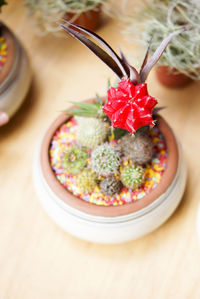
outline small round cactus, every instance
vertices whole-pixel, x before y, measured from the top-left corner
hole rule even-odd
[[[150,161],[153,155],[153,143],[149,136],[146,133],[142,132],[137,132],[134,136],[130,135],[126,135],[122,137],[119,143],[120,148],[123,154],[129,158],[132,161],[137,164],[145,164]]]
[[[121,180],[125,187],[132,189],[136,189],[136,188],[140,187],[143,182],[144,178],[144,170],[141,166],[135,165],[130,165],[132,166],[127,166],[122,170],[121,175]]]
[[[62,164],[63,162],[63,167],[68,171],[73,174],[77,174],[82,168],[84,168],[87,162],[88,154],[85,150],[78,148],[80,147],[74,146],[73,145],[68,147],[63,158]]]
[[[95,118],[87,118],[79,120],[78,119],[77,134],[76,138],[78,145],[86,147],[90,149],[93,149],[100,144],[104,142],[108,134],[108,126],[103,122],[99,119]]]
[[[99,146],[95,149],[93,151],[91,157],[91,167],[98,175],[107,176],[117,173],[119,168],[120,164],[119,152],[110,145],[106,143]]]
[[[79,188],[81,192],[90,193],[94,191],[94,189],[97,185],[97,177],[95,173],[90,169],[85,169],[78,175],[77,179],[77,183]]]
[[[119,192],[122,187],[122,185],[121,181],[117,180],[113,177],[109,177],[104,179],[103,179],[100,184],[100,188],[103,194],[110,196],[111,196]]]

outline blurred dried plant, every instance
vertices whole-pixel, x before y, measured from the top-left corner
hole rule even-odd
[[[151,47],[150,54],[154,53],[155,50],[163,39],[165,37],[172,32],[186,26],[191,29],[182,33],[174,38],[169,46],[165,51],[159,62],[160,65],[165,65],[175,69],[179,72],[185,74],[195,80],[200,80],[200,1],[196,0],[155,0],[153,1],[147,0],[136,7],[132,13],[127,16],[123,16],[123,19],[128,25],[125,30],[128,39],[135,43],[137,41],[143,44],[146,49],[151,39]]]
[[[25,0],[24,3],[27,8],[28,14],[32,19],[38,30],[38,33],[43,34],[50,32],[58,32],[60,29],[60,27],[56,25],[56,21],[59,21],[64,18],[66,13],[70,13],[75,14],[71,20],[72,22],[76,20],[81,13],[86,12],[90,10],[95,10],[98,6],[106,3],[106,0],[41,0]]]

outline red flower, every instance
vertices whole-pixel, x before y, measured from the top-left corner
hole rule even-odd
[[[119,83],[117,88],[109,87],[108,94],[108,99],[107,103],[103,107],[103,112],[108,115],[114,128],[119,128],[124,129],[132,133],[132,134],[142,126],[151,125],[153,126],[154,124],[152,116],[152,111],[154,107],[157,103],[156,99],[148,95],[147,84],[145,83],[134,85],[127,79],[123,78]]]

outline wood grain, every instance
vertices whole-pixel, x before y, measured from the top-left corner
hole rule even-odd
[[[133,298],[156,299],[165,298],[196,299],[200,298],[199,278],[200,274],[200,249],[197,244],[196,227],[196,217],[197,207],[200,202],[200,161],[199,157],[200,145],[199,131],[200,121],[200,83],[194,83],[183,89],[177,90],[165,89],[157,81],[153,72],[149,78],[149,92],[160,100],[160,105],[168,107],[162,113],[174,129],[183,146],[184,153],[188,168],[188,179],[186,191],[182,203],[174,215],[160,228],[146,237],[126,244],[107,246],[92,244],[78,240],[63,232],[50,220],[41,207],[35,194],[32,179],[32,167],[35,149],[43,133],[59,112],[67,107],[71,101],[78,101],[93,97],[95,93],[105,94],[107,77],[114,78],[110,71],[93,55],[76,41],[70,38],[39,37],[34,34],[31,23],[26,15],[22,2],[12,0],[7,7],[3,8],[2,19],[17,35],[22,41],[30,56],[34,75],[32,86],[23,106],[9,124],[0,129],[0,288],[0,299],[56,299],[68,298],[72,299]],[[133,56],[137,49],[125,44],[112,22],[101,27],[99,33],[117,49],[119,44]]]

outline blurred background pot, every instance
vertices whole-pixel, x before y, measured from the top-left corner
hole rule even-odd
[[[7,48],[6,60],[0,71],[0,125],[2,125],[9,121],[9,120],[18,109],[21,105],[28,91],[31,81],[31,70],[28,58],[26,53],[23,47],[19,41],[15,36],[8,28],[7,26],[1,23],[1,35],[4,37]]]
[[[157,67],[156,68],[156,74],[158,79],[161,83],[162,84],[167,87],[176,88],[182,87],[194,81],[189,77],[184,74],[179,73],[179,72],[174,69],[171,70],[168,66],[159,66]]]
[[[94,9],[90,10],[89,10],[78,15],[72,13],[68,13],[65,15],[65,19],[69,21],[72,21],[74,24],[82,26],[88,29],[93,31],[97,29],[100,24],[101,20],[101,7],[99,6]]]
[[[104,4],[108,2],[104,0],[74,0],[70,1],[60,0],[46,0],[42,1],[32,0],[25,0],[24,2],[27,9],[28,15],[32,18],[30,18],[34,24],[37,31],[39,34],[58,33],[62,28],[55,23],[60,22],[64,19],[71,22],[85,27],[91,30],[95,30],[99,26],[101,19],[101,14],[102,8],[104,12],[108,10],[108,6]]]
[[[37,154],[34,166],[34,183],[37,194],[44,208],[52,220],[56,222],[62,229],[77,237],[88,241],[100,243],[120,243],[139,238],[156,229],[170,217],[178,205],[182,197],[185,188],[186,180],[186,169],[180,148],[172,131],[166,122],[160,117],[158,117],[159,128],[166,140],[168,155],[167,166],[160,183],[148,194],[138,201],[120,206],[101,206],[89,203],[76,197],[69,192],[58,181],[51,167],[49,159],[49,148],[53,137],[58,128],[68,120],[69,116],[62,114],[53,123],[47,131],[43,138]]]

